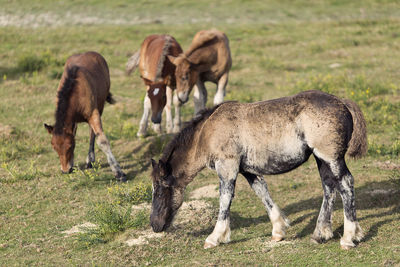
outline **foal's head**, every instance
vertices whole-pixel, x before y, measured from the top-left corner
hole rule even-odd
[[[152,209],[150,217],[150,223],[153,229],[153,231],[158,232],[164,231],[170,226],[177,211],[181,205],[183,201],[183,188],[179,187],[176,182],[176,178],[172,174],[172,170],[169,164],[165,163],[161,160],[157,164],[152,158],[152,165],[153,169],[152,174],[153,184],[153,188]]]
[[[160,123],[162,118],[162,113],[164,108],[166,104],[167,97],[166,96],[166,83],[165,81],[154,83],[146,79],[144,79],[146,85],[150,87],[147,91],[148,97],[150,98],[151,104],[152,114],[151,119],[153,123]]]
[[[66,133],[65,131],[61,134],[55,133],[54,126],[49,125],[45,124],[44,125],[47,130],[52,136],[51,143],[54,150],[58,153],[61,165],[61,171],[64,173],[68,173],[72,172],[74,157],[75,140],[73,133]]]
[[[188,58],[182,54],[180,56],[176,57],[168,55],[168,59],[176,66],[175,73],[178,99],[183,103],[187,102],[190,93],[193,87],[197,81],[199,74],[198,69],[198,65],[190,62]]]

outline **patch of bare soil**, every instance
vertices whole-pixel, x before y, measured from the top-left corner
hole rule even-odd
[[[187,227],[194,228],[189,224],[194,224],[198,226],[207,221],[212,220],[213,216],[212,211],[212,206],[206,202],[201,200],[193,200],[188,202],[184,202],[179,210],[171,227],[169,231],[173,231],[179,229],[186,229]],[[150,229],[145,229],[147,230],[136,232],[135,235],[137,237],[133,238],[127,239],[124,243],[129,246],[138,246],[148,244],[149,240],[156,239],[163,237],[166,233],[155,233]],[[150,204],[144,203],[145,204],[136,205],[132,207],[132,213],[134,214],[141,210],[145,210],[150,212],[151,208]]]
[[[13,134],[14,130],[14,128],[12,126],[8,125],[4,125],[0,123],[0,136],[5,137],[9,137]]]
[[[216,185],[206,185],[208,186],[201,187],[193,191],[190,196],[192,200],[193,199],[199,199],[208,197],[209,198],[215,198],[219,197],[218,186]]]
[[[138,246],[148,244],[148,241],[152,239],[155,239],[163,237],[166,234],[164,233],[156,233],[154,232],[150,229],[142,231],[138,232],[137,233],[138,236],[139,237],[126,240],[125,243],[126,244],[131,247],[132,246]]]
[[[85,223],[78,225],[74,226],[70,229],[62,232],[65,236],[66,237],[70,236],[77,233],[83,233],[89,229],[93,229],[97,227],[98,226],[94,224],[89,222],[85,222]]]

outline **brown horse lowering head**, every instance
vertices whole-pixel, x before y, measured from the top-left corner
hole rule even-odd
[[[177,57],[174,57],[169,55],[168,58],[176,67],[175,72],[177,91],[178,99],[183,103],[187,102],[190,93],[193,87],[196,83],[199,75],[198,69],[198,65],[191,62],[189,60],[183,53]]]
[[[44,125],[47,130],[52,136],[51,143],[54,150],[58,153],[60,161],[61,167],[61,171],[64,173],[68,173],[72,172],[74,161],[74,157],[75,139],[73,133],[65,133],[67,132],[60,133],[56,133],[53,126],[45,124]]]
[[[150,223],[152,227],[154,232],[158,232],[165,231],[171,224],[175,216],[177,211],[181,205],[183,201],[183,189],[178,186],[176,182],[176,178],[172,174],[172,169],[170,168],[168,163],[164,163],[161,159],[158,164],[153,159],[151,160],[152,164],[153,170],[151,175],[153,180],[153,188],[152,209],[150,217]]]
[[[166,94],[166,81],[158,82],[152,82],[144,78],[145,84],[150,87],[147,91],[148,97],[150,98],[152,114],[151,119],[153,123],[160,123],[162,118],[162,113],[165,106],[167,97]]]

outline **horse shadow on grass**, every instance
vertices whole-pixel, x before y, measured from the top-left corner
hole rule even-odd
[[[358,212],[358,220],[362,225],[362,222],[372,218],[380,218],[396,214],[400,214],[400,188],[394,188],[394,184],[389,181],[384,181],[380,182],[374,182],[368,183],[361,187],[356,188],[356,208]],[[291,222],[291,226],[298,224],[309,218],[311,218],[304,228],[300,232],[296,234],[296,238],[302,238],[307,236],[311,236],[314,230],[322,201],[322,196],[320,197],[315,197],[290,204],[281,208],[286,215],[291,215],[308,210],[312,211],[297,217]],[[262,223],[269,222],[269,218],[267,214],[254,218],[247,218],[242,216],[236,212],[231,212],[231,230],[236,229],[249,227]],[[379,228],[396,220],[389,218],[384,218],[377,222],[367,229],[364,229],[365,233],[363,241],[368,241],[377,235]],[[190,233],[195,236],[201,236],[210,234],[213,231],[214,225],[206,228]],[[334,211],[343,211],[340,195],[338,193]],[[340,237],[343,232],[343,223],[334,230],[334,238]],[[361,215],[363,210],[376,210],[378,213],[373,214]],[[235,242],[242,242],[252,238],[243,238]],[[386,209],[390,207],[394,207],[387,211],[379,212],[380,209]],[[272,233],[266,233],[265,236],[268,236]],[[259,199],[254,198],[259,202]]]
[[[380,218],[396,214],[400,214],[400,208],[399,206],[400,200],[399,196],[400,188],[393,188],[394,184],[389,181],[383,181],[381,182],[374,182],[368,183],[361,187],[356,188],[356,208],[358,212],[358,221],[361,222],[373,218]],[[306,210],[314,210],[295,219],[290,225],[295,225],[300,223],[308,218],[313,217],[307,224],[296,236],[301,238],[312,234],[314,230],[322,201],[322,196],[321,196],[294,203],[283,208],[283,211],[287,214],[291,214]],[[385,219],[376,223],[366,232],[363,240],[367,241],[376,235],[380,227],[393,221],[393,219]],[[336,211],[342,211],[343,208],[340,196],[338,193],[334,209]],[[334,230],[334,236],[337,237],[343,233],[343,224],[342,224]],[[363,210],[374,210],[379,211],[375,214],[361,215]],[[385,209],[390,207],[394,207],[388,211],[379,212],[380,209]]]
[[[164,134],[166,135],[154,136],[149,136],[143,139],[136,142],[130,142],[124,148],[124,152],[120,156],[115,155],[124,172],[127,174],[127,181],[134,180],[136,176],[146,171],[150,168],[151,158],[154,158],[161,154],[162,150],[168,142],[174,136],[171,134]],[[105,171],[105,175],[94,181],[103,184],[109,184],[110,180],[113,176],[109,165],[107,161],[102,161],[99,166],[99,168]],[[86,169],[86,163],[83,162],[78,165],[79,169],[83,171]],[[102,152],[98,150],[97,154],[101,154]]]

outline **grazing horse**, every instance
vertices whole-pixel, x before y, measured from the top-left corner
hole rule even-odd
[[[109,70],[105,60],[101,55],[95,52],[85,52],[87,53],[73,55],[67,59],[62,77],[58,87],[57,104],[55,115],[55,125],[51,126],[46,124],[43,125],[52,136],[51,143],[55,151],[58,153],[61,165],[61,169],[63,173],[71,173],[73,166],[74,152],[77,123],[82,122],[88,122],[90,130],[90,140],[89,151],[86,162],[87,168],[91,168],[95,158],[94,147],[95,137],[97,137],[97,143],[100,148],[106,155],[111,169],[117,180],[126,181],[126,175],[121,169],[111,151],[109,142],[106,137],[102,129],[101,116],[105,102],[114,103],[110,91],[110,83]]]
[[[152,114],[151,119],[154,124],[153,127],[156,132],[161,133],[161,125],[162,111],[166,105],[166,123],[167,133],[178,132],[180,129],[180,103],[176,95],[172,97],[173,92],[176,88],[175,73],[175,66],[169,60],[167,56],[171,55],[176,56],[183,52],[178,42],[171,35],[149,35],[143,42],[139,51],[134,54],[129,60],[126,67],[128,75],[139,66],[141,76],[146,86],[146,93],[144,101],[144,112],[140,124],[140,128],[137,135],[142,136],[146,135],[149,114],[151,109]],[[175,106],[175,113],[174,126],[172,121],[171,106],[172,98]]]
[[[176,65],[175,73],[177,84],[177,94],[179,99],[182,103],[186,102],[193,87],[196,84],[194,95],[195,114],[204,109],[207,102],[207,91],[204,84],[207,81],[217,84],[217,91],[214,100],[214,105],[222,104],[225,94],[225,90],[228,80],[228,76],[232,63],[231,55],[229,45],[229,41],[226,35],[222,32],[215,30],[202,30],[196,34],[189,48],[182,54],[177,57],[172,56],[168,56],[171,62]]]
[[[343,101],[336,97],[319,91],[306,91],[293,96],[267,101],[252,103],[227,102],[205,111],[171,140],[164,150],[161,158],[158,163],[152,160],[153,199],[150,219],[152,228],[156,232],[164,231],[168,228],[182,203],[186,186],[193,180],[197,173],[207,166],[217,172],[220,182],[220,206],[217,222],[214,230],[205,241],[204,248],[210,248],[230,241],[230,207],[234,194],[236,180],[238,173],[242,174],[265,206],[273,226],[272,233],[272,240],[279,241],[283,239],[289,222],[271,198],[263,175],[281,174],[294,169],[308,160],[309,156],[313,154],[317,163],[324,191],[323,200],[316,227],[312,239],[320,243],[333,237],[331,218],[336,191],[340,192],[344,208],[344,234],[340,241],[341,247],[347,249],[355,246],[353,240],[361,241],[363,234],[356,217],[353,177],[345,164],[345,154],[356,158],[366,153],[367,146],[365,121],[361,111],[354,102],[347,100]]]

